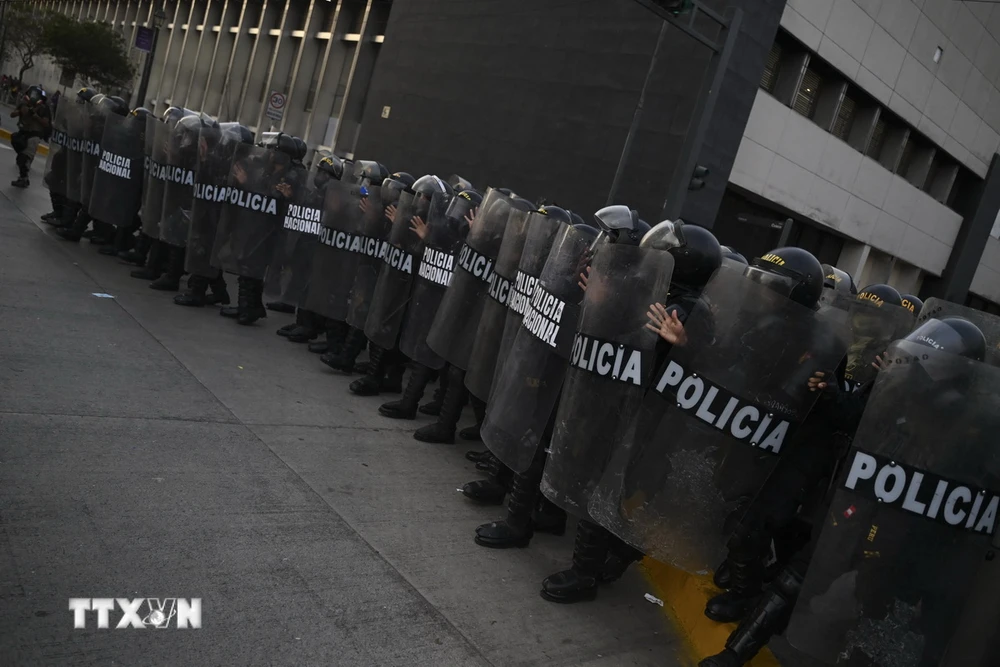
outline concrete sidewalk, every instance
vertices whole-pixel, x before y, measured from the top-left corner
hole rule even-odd
[[[129,268],[97,253],[88,243],[68,244],[34,222],[50,207],[40,179],[44,160],[35,160],[31,188],[19,191],[7,185],[16,175],[9,146],[0,143],[0,481],[0,662],[7,664],[401,665],[687,665],[686,651],[660,609],[642,599],[649,587],[635,568],[591,604],[561,606],[546,602],[537,595],[542,578],[569,565],[573,537],[537,536],[529,550],[492,551],[473,544],[474,526],[500,516],[500,509],[470,505],[455,488],[479,476],[463,456],[469,445],[434,446],[412,440],[417,423],[382,419],[375,410],[383,399],[354,397],[347,390],[349,379],[331,372],[306,350],[273,335],[290,317],[273,315],[255,327],[241,327],[210,309],[186,309],[128,276]],[[90,613],[86,630],[74,630],[68,597],[202,597],[202,631],[96,630]]]

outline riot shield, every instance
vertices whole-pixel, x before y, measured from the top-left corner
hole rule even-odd
[[[446,362],[427,345],[427,336],[453,275],[456,254],[467,231],[466,221],[447,217],[440,207],[432,206],[427,219],[428,233],[424,243],[418,273],[414,278],[412,296],[401,329],[399,345],[401,351],[416,362],[433,369],[441,369]]]
[[[656,370],[635,420],[617,436],[611,459],[588,507],[593,519],[645,553],[690,572],[704,572],[721,562],[725,552],[727,518],[739,518],[771,473],[791,433],[807,416],[818,394],[809,391],[807,381],[817,370],[832,374],[844,356],[850,334],[834,313],[811,311],[743,275],[725,269],[714,274],[685,323],[686,345],[673,345]]]
[[[507,305],[525,242],[529,219],[538,218],[545,220],[546,216],[540,213],[511,208],[493,272],[488,282],[487,296],[474,340],[464,384],[471,394],[484,401],[488,400],[508,310]]]
[[[48,143],[49,151],[46,162],[44,176],[44,184],[52,193],[65,197],[67,196],[67,181],[68,141],[68,115],[73,104],[63,104],[58,106],[55,116],[52,122],[52,132]]]
[[[337,321],[345,321],[357,264],[367,240],[359,234],[363,223],[363,215],[360,209],[361,192],[358,184],[333,180],[327,184],[324,207],[323,226],[314,249],[308,293],[304,304],[307,309]]]
[[[88,122],[88,113],[85,105],[68,101],[63,106],[67,107],[66,120],[67,124],[68,146],[66,168],[66,196],[70,201],[82,203],[81,187],[83,168],[83,160]]]
[[[195,174],[198,167],[199,142],[201,122],[195,123],[190,120],[174,123],[167,141],[167,149],[164,156],[164,163],[160,166],[164,175],[163,200],[159,229],[161,240],[173,246],[185,247],[189,235],[191,211],[194,195]]]
[[[426,220],[431,217],[436,219],[443,218],[449,201],[442,193],[436,193],[430,201],[425,196],[404,192],[400,196],[395,216],[389,234],[389,245],[377,281],[364,331],[367,338],[374,344],[386,349],[391,349],[395,347],[406,310],[410,300],[414,275],[420,268],[422,241],[411,228],[414,216]]]
[[[271,260],[289,201],[304,183],[304,168],[294,168],[287,153],[241,143],[236,148],[228,181],[226,200],[222,209],[213,252],[216,262],[224,271],[248,278],[262,279]]]
[[[674,257],[667,252],[622,245],[611,245],[601,249],[594,259],[560,403],[541,486],[542,492],[553,502],[577,517],[587,517],[587,507],[594,488],[601,478],[619,430],[629,425],[640,407],[655,366],[655,349],[660,337],[645,326],[649,321],[646,315],[651,303],[662,302],[669,289]]]
[[[228,192],[227,183],[232,162],[236,149],[241,143],[239,133],[230,127],[214,125],[201,127],[199,138],[199,160],[195,175],[189,232],[185,257],[185,269],[190,273],[212,279],[219,273],[219,266],[213,263],[213,253],[219,222]]]
[[[264,290],[267,295],[282,303],[293,305],[304,304],[308,291],[313,259],[322,226],[325,187],[319,190],[310,185],[303,188],[289,205],[283,223],[277,247],[266,277]]]
[[[584,291],[579,285],[579,276],[589,262],[593,238],[570,226],[564,226],[555,240],[504,365],[498,371],[495,389],[490,397],[481,431],[482,438],[492,453],[515,472],[522,472],[528,469],[537,453],[537,448],[550,422],[562,385],[571,354]]]
[[[496,368],[502,368],[513,344],[529,305],[536,286],[555,239],[561,234],[564,224],[552,224],[548,219],[532,216],[526,235],[525,243],[507,305],[508,311],[496,360]],[[494,372],[490,392],[490,397],[495,390],[498,374]]]
[[[918,316],[915,327],[932,318],[941,319],[951,317],[959,317],[968,320],[977,326],[983,333],[987,344],[986,363],[995,366],[1000,366],[1000,318],[994,315],[931,296],[926,300],[923,307]]]
[[[852,335],[847,354],[845,373],[845,379],[854,384],[859,385],[874,380],[876,371],[872,365],[876,357],[883,354],[891,342],[903,337],[912,330],[914,323],[913,314],[904,308],[887,304],[879,306],[849,294],[838,294],[828,303],[829,307],[842,311],[846,314],[846,323],[850,327]]]
[[[381,186],[368,186],[368,193],[360,235],[363,239],[361,255],[358,257],[346,320],[350,326],[360,330],[364,329],[378,276],[388,245],[387,240],[391,223],[385,215],[385,207],[398,201],[399,190],[383,190]]]
[[[142,142],[144,123],[132,115],[123,117],[116,114],[109,114],[105,120],[104,133],[100,143],[102,154],[98,164],[88,208],[89,214],[99,221],[119,227],[130,227],[140,206],[144,176],[143,165],[143,146]]]
[[[996,434],[1000,425],[1000,369],[905,340],[889,347],[886,367],[877,378],[851,449],[838,479],[786,637],[795,647],[830,664],[859,664],[892,667],[940,666],[962,620],[960,613],[976,586],[979,569],[993,559],[998,540],[993,537],[1000,500],[1000,460],[996,453]],[[990,631],[993,627],[979,626],[977,634]],[[991,661],[961,664],[995,664]]]
[[[90,202],[93,189],[94,178],[97,173],[102,154],[101,147],[106,120],[108,116],[106,109],[94,104],[88,104],[84,106],[87,115],[86,132],[82,162],[82,166],[80,194],[80,202],[86,205]]]
[[[149,166],[143,192],[143,202],[141,212],[142,232],[155,239],[160,238],[159,225],[162,214],[165,185],[164,175],[167,149],[172,131],[173,123],[161,122],[151,115],[146,118],[146,132],[145,136],[146,152],[149,157]]]
[[[463,370],[467,369],[482,310],[490,276],[503,238],[503,233],[512,205],[511,199],[499,191],[489,188],[480,206],[474,223],[463,246],[459,252],[456,268],[427,337],[429,347],[449,363]]]

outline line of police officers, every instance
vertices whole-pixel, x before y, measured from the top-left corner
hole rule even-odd
[[[391,173],[381,163],[317,154],[307,169],[305,142],[282,133],[264,133],[256,143],[248,128],[173,107],[158,119],[142,108],[129,112],[121,100],[85,91],[58,106],[46,171],[54,211],[46,217],[66,240],[80,240],[90,223],[104,251],[143,266],[132,273],[155,289],[178,290],[186,272],[188,289],[174,298],[180,306],[222,305],[221,314],[246,325],[266,316],[264,293],[276,308],[295,309],[297,321],[277,332],[321,355],[322,363],[342,373],[363,373],[349,388],[357,394],[403,393],[378,409],[387,418],[414,419],[418,411],[438,417],[413,435],[423,442],[453,443],[462,409],[470,402],[477,422],[460,437],[484,442],[488,450],[466,454],[485,475],[462,488],[473,502],[506,506],[506,518],[477,527],[475,543],[490,548],[528,547],[535,531],[564,534],[568,514],[578,519],[571,566],[542,581],[542,597],[562,604],[589,600],[645,554],[693,573],[713,572],[719,591],[704,611],[713,620],[739,623],[722,652],[701,662],[706,666],[742,665],[781,631],[795,648],[830,665],[997,665],[990,637],[975,620],[997,612],[997,596],[973,594],[997,583],[993,538],[1000,493],[1000,458],[994,445],[1000,413],[1000,320],[935,298],[925,304],[884,284],[857,291],[850,276],[798,248],[779,248],[749,262],[706,229],[677,220],[649,226],[629,207],[614,204],[586,217],[554,205],[539,206],[505,188],[477,191],[466,179]],[[225,274],[237,275],[238,303],[230,307]],[[432,402],[419,403],[435,378],[439,383]],[[356,364],[366,346],[368,363]]]

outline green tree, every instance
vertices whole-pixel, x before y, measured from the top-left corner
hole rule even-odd
[[[73,71],[88,84],[100,84],[104,87],[127,87],[134,77],[134,68],[128,57],[128,52],[123,36],[110,25],[91,21],[81,22],[60,14],[51,13],[44,22],[43,39],[43,50],[63,69]]]
[[[36,57],[45,54],[45,27],[51,12],[23,6],[15,5],[7,8],[3,21],[4,39],[4,56],[12,56],[18,64],[18,81],[21,82],[26,71],[34,66]]]

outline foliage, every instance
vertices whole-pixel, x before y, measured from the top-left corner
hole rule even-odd
[[[89,83],[99,83],[107,87],[128,85],[134,74],[133,66],[129,59],[126,44],[121,34],[108,24],[91,21],[82,22],[51,11],[43,23],[43,50],[63,69],[75,71],[80,78]]]
[[[36,57],[45,53],[45,27],[51,12],[47,11],[40,11],[29,7],[14,5],[7,8],[4,18],[4,50],[18,61],[19,74],[17,80],[21,81],[25,72],[34,66]]]

